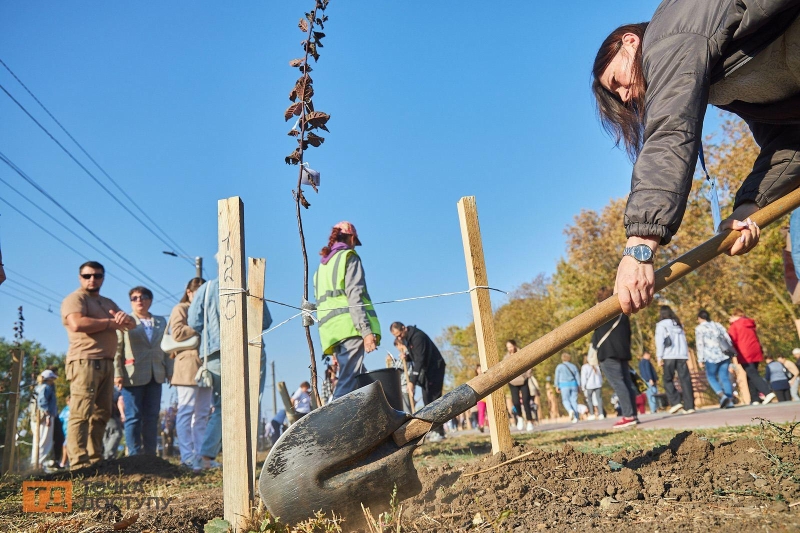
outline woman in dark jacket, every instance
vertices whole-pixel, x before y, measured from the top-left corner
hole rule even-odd
[[[596,349],[601,371],[611,385],[619,400],[622,417],[612,428],[620,429],[638,424],[635,399],[638,394],[632,382],[630,366],[631,354],[630,345],[631,331],[629,318],[623,314],[596,329],[591,338],[591,346]],[[599,289],[596,299],[600,303],[613,295],[612,290],[604,286]]]
[[[728,251],[730,255],[745,254],[758,243],[760,230],[749,218],[755,211],[800,186],[800,18],[800,0],[671,0],[662,2],[649,23],[625,25],[612,32],[603,43],[593,65],[593,89],[603,127],[618,141],[623,142],[635,163],[624,222],[628,239],[617,273],[616,286],[624,312],[634,312],[647,306],[654,296],[653,254],[659,245],[668,243],[679,227],[684,214],[701,141],[702,124],[708,103],[735,113],[746,120],[761,150],[752,170],[736,194],[733,213],[719,227],[741,230],[742,235]]]

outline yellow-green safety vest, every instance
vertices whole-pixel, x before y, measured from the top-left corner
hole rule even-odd
[[[324,354],[328,355],[332,354],[335,345],[345,339],[361,336],[354,324],[349,312],[345,286],[346,261],[351,254],[358,256],[354,249],[338,251],[326,264],[321,264],[314,276],[315,296],[320,337]],[[367,315],[371,331],[376,335],[376,344],[380,344],[380,324],[371,301],[366,297],[362,296],[365,311]]]

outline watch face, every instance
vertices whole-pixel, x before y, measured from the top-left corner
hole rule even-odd
[[[642,262],[646,262],[651,260],[653,255],[652,251],[648,246],[641,244],[633,247],[632,252],[633,257],[638,261]]]

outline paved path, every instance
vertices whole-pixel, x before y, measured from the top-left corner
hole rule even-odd
[[[800,421],[800,402],[770,403],[764,406],[745,406],[728,409],[711,408],[698,410],[694,413],[685,415],[671,415],[665,412],[654,414],[640,415],[638,429],[664,429],[687,430],[705,428],[759,424],[752,418],[759,417],[764,418],[776,423],[781,422]],[[541,431],[570,430],[609,430],[618,419],[613,417],[604,420],[584,421],[575,424],[569,423],[543,424],[536,427],[535,432]]]

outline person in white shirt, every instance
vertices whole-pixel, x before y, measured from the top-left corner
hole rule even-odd
[[[581,388],[584,394],[589,412],[588,413],[588,420],[600,419],[604,419],[601,390],[603,381],[602,373],[598,365],[591,365],[587,356],[584,364],[581,368]]]
[[[309,393],[311,387],[309,382],[302,382],[291,398],[296,413],[301,417],[309,413],[311,409],[311,399]]]
[[[698,362],[701,368],[705,368],[707,378],[710,386],[720,398],[720,408],[733,407],[733,392],[729,374],[729,369],[731,358],[734,354],[732,341],[726,330],[721,324],[711,321],[709,313],[704,310],[700,310],[697,317],[698,325],[695,329],[695,339]]]

